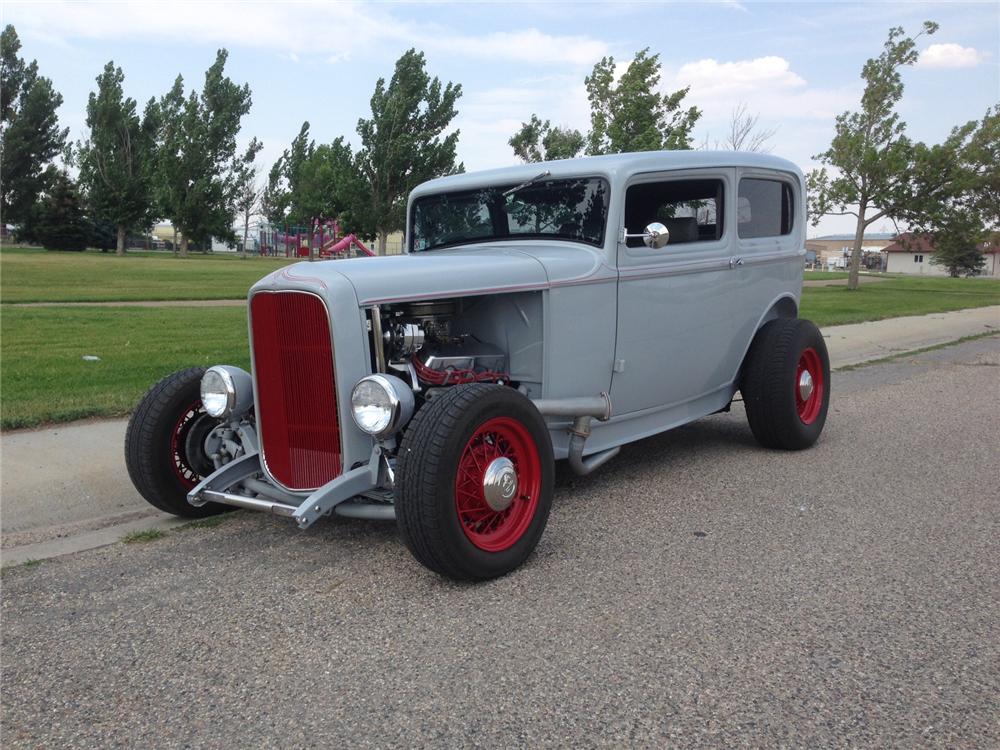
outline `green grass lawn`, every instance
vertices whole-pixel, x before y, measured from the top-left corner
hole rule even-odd
[[[190,366],[229,363],[248,368],[249,362],[245,308],[74,308],[40,307],[23,308],[4,306],[0,318],[2,341],[2,366],[0,370],[0,427],[7,429],[95,416],[112,416],[128,414],[142,394],[155,382],[170,372]],[[97,355],[101,361],[83,361],[84,355]]]
[[[844,286],[803,288],[800,316],[812,320],[821,326],[835,325],[993,305],[1000,305],[1000,280],[988,279],[964,279],[894,276],[882,282],[860,285],[857,290],[850,291]]]
[[[170,372],[190,366],[229,363],[248,368],[246,313],[243,307],[222,308],[22,307],[3,305],[0,314],[0,427],[7,429],[95,416],[126,415],[149,386]],[[801,315],[824,326],[980,306],[1000,304],[1000,280],[894,277],[881,283],[864,285],[852,293],[844,287],[804,288]],[[188,265],[223,267],[227,283],[232,283],[229,269],[249,268],[254,280],[273,267],[268,261],[219,259],[125,258],[118,261],[133,275],[147,270],[146,291],[134,297],[173,297],[176,276],[155,271],[151,264],[163,264],[195,277],[201,272],[187,269]],[[60,279],[62,299],[73,297],[74,286],[91,287],[87,282],[74,283],[60,267],[53,274]],[[84,259],[100,269],[112,269],[113,258]],[[22,254],[4,252],[4,287],[8,289],[7,261]],[[222,297],[216,287],[205,286],[205,297]],[[101,357],[96,363],[83,360],[84,354]],[[242,298],[246,288],[241,288],[232,295]]]
[[[283,259],[253,257],[244,260],[231,255],[192,255],[187,258],[175,257],[167,253],[141,252],[118,257],[113,254],[91,251],[80,253],[5,247],[0,252],[0,301],[5,303],[58,301],[67,302],[198,299],[236,299],[245,297],[248,289],[253,283],[288,261]]]
[[[804,280],[835,280],[848,278],[849,274],[847,272],[835,271],[824,271],[808,270],[804,272]]]

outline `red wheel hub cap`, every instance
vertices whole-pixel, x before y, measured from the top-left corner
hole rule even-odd
[[[476,547],[489,552],[500,552],[513,546],[529,528],[537,510],[541,484],[541,463],[535,441],[522,423],[513,418],[499,417],[488,420],[475,431],[466,444],[459,459],[455,483],[455,501],[459,522],[466,536]]]
[[[794,387],[797,412],[803,424],[812,424],[818,417],[823,403],[825,388],[824,370],[821,357],[814,348],[810,347],[802,352],[798,362]]]

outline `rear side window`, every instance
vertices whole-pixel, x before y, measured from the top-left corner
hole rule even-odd
[[[723,208],[724,182],[714,179],[701,179],[637,184],[629,187],[626,194],[625,221],[628,234],[641,234],[647,225],[653,222],[659,222],[665,225],[670,232],[669,245],[717,240],[723,236]],[[643,245],[642,238],[630,238],[626,241],[629,247],[639,247]]]
[[[743,238],[756,238],[786,235],[791,233],[794,212],[792,187],[787,183],[777,180],[746,178],[740,180],[738,195],[738,237]]]

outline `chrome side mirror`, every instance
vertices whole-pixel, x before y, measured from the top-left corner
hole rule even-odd
[[[666,226],[659,222],[649,223],[642,234],[628,234],[627,229],[623,229],[622,236],[623,242],[630,238],[642,238],[645,245],[653,249],[660,249],[668,244],[670,233]]]
[[[654,222],[647,225],[644,235],[644,244],[648,247],[655,249],[660,249],[667,245],[669,241],[670,233],[666,226],[659,222]]]

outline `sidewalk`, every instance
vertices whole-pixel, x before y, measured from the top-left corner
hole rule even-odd
[[[967,336],[978,335],[992,331],[1000,333],[1000,305],[919,316],[903,317],[871,322],[830,327],[823,329],[831,360],[831,366],[835,369],[910,351],[951,342]]]
[[[126,420],[79,422],[41,429],[9,433],[1,436],[2,458],[0,489],[2,496],[2,561],[6,565],[68,553],[112,543],[131,530],[176,526],[179,521],[148,506],[133,489],[124,467],[123,448]],[[848,366],[992,331],[1000,333],[1000,306],[824,328],[833,368]]]

